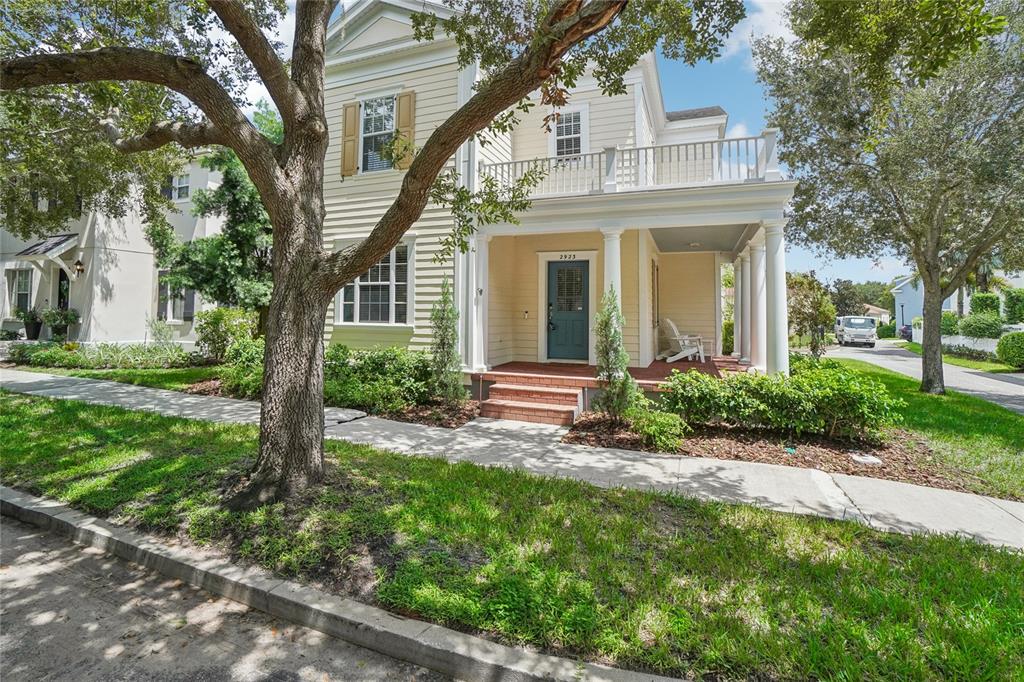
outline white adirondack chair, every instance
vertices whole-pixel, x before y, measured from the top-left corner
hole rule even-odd
[[[670,363],[687,358],[698,357],[701,363],[705,363],[705,357],[702,337],[694,334],[682,334],[672,320],[668,318],[662,318],[665,325],[665,332],[669,345],[669,351],[661,353],[658,358]]]

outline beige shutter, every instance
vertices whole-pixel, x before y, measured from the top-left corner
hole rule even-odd
[[[407,169],[413,160],[412,146],[414,142],[415,126],[415,91],[406,91],[398,94],[396,109],[397,131],[407,146],[407,153],[395,164],[398,169]]]
[[[343,111],[343,126],[341,152],[341,176],[347,176],[355,175],[358,169],[359,109],[359,103],[344,104]]]

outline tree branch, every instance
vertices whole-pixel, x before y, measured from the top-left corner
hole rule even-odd
[[[185,148],[191,148],[212,145],[225,145],[225,140],[219,129],[207,120],[192,124],[179,122],[165,121],[154,122],[144,134],[125,137],[120,129],[114,116],[100,120],[100,125],[113,147],[124,153],[134,153],[153,150],[172,142],[175,142]]]
[[[331,15],[337,5],[337,0],[306,0],[297,3],[295,35],[292,57],[292,80],[307,98],[317,97],[317,101],[309,103],[319,112],[323,111],[322,86],[325,63],[325,46],[327,27]]]
[[[92,50],[57,54],[46,54],[12,58],[0,61],[0,90],[11,91],[54,85],[87,83],[101,81],[139,81],[164,86],[181,94],[197,105],[206,115],[211,126],[215,127],[221,143],[233,149],[242,161],[254,183],[266,198],[277,194],[283,172],[276,160],[273,146],[252,124],[220,84],[214,79],[194,60],[144,49],[124,47],[105,47]]]
[[[325,255],[318,269],[315,285],[329,296],[367,269],[395,246],[426,205],[433,181],[461,144],[487,126],[493,118],[536,90],[558,69],[561,58],[572,46],[607,27],[625,7],[627,0],[563,0],[552,8],[542,24],[538,39],[504,68],[481,83],[481,87],[466,103],[436,128],[412,162],[404,178],[399,194],[366,239],[348,249]]]
[[[217,15],[226,28],[235,38],[253,65],[260,78],[267,88],[286,125],[293,123],[295,119],[302,116],[307,105],[304,95],[290,78],[284,65],[269,41],[244,5],[236,0],[208,0],[208,4]]]

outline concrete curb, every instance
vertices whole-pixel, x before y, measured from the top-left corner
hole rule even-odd
[[[279,579],[262,570],[237,566],[222,559],[202,558],[185,549],[168,546],[140,533],[82,513],[60,503],[0,486],[0,514],[70,537],[74,542],[92,547],[256,609],[398,659],[429,668],[458,679],[518,682],[550,680],[609,682],[653,682],[673,679],[525,651],[425,622],[405,618],[377,608],[289,581]]]

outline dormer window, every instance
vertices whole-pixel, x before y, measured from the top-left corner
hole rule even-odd
[[[362,116],[361,129],[362,137],[361,172],[368,172],[391,169],[393,165],[392,161],[383,157],[383,149],[395,134],[395,106],[396,100],[395,96],[385,96],[364,100],[362,104]]]

